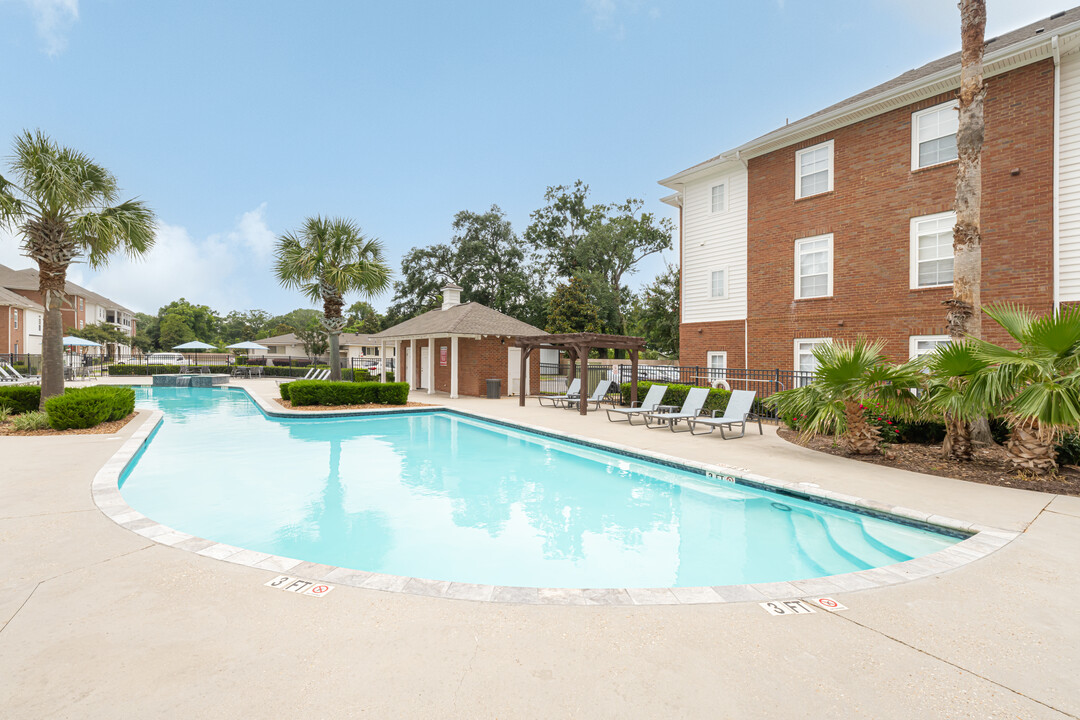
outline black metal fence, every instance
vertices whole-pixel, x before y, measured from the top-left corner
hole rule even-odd
[[[569,382],[570,367],[568,363],[556,364],[540,363],[540,370],[541,379],[540,384],[540,394],[562,394],[566,392]],[[605,365],[588,365],[588,394],[591,394],[601,379],[617,379],[617,368]]]

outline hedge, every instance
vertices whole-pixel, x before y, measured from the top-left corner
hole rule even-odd
[[[35,385],[18,385],[7,387],[0,387],[0,406],[7,407],[12,414],[19,414],[38,410],[40,403],[40,387]]]
[[[694,386],[678,384],[656,383],[645,381],[638,381],[638,400],[642,402],[653,384],[667,385],[667,389],[661,404],[677,406],[681,408],[689,392]],[[714,410],[721,410],[725,409],[731,393],[727,390],[716,388],[711,389],[704,405],[703,410],[710,414]],[[630,405],[630,383],[623,383],[621,387],[622,401],[623,405]]]
[[[50,427],[57,430],[90,428],[105,422],[123,419],[134,412],[135,394],[133,388],[112,386],[93,386],[82,388],[70,388],[64,394],[48,398],[45,403],[45,408],[48,415]]]
[[[329,406],[371,404],[404,405],[408,399],[409,387],[408,383],[344,382],[299,380],[281,385],[280,391],[283,399],[288,399],[296,406],[319,405]]]

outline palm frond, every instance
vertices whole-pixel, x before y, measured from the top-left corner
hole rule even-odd
[[[137,257],[147,252],[155,243],[155,221],[153,212],[142,201],[130,200],[113,207],[109,207],[97,212],[88,212],[74,219],[71,225],[71,234],[86,255],[88,264],[92,267],[101,267],[112,253],[122,250],[130,257]]]
[[[1036,318],[1035,314],[1022,306],[1011,302],[1004,302],[983,307],[983,312],[1004,328],[1017,342],[1023,344],[1026,339],[1028,328]]]

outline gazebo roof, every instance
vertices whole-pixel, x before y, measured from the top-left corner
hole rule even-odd
[[[525,348],[548,347],[560,348],[565,347],[573,348],[586,346],[592,348],[635,350],[645,350],[646,340],[640,337],[591,333],[585,333],[550,334],[537,337],[519,337],[515,342],[516,346]]]
[[[405,321],[371,336],[375,340],[383,340],[440,335],[491,336],[521,337],[526,336],[546,336],[545,331],[478,303],[470,302],[443,309],[436,309]]]

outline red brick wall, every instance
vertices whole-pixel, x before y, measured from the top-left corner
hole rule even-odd
[[[727,353],[727,367],[746,367],[745,361],[744,320],[735,321],[687,323],[680,325],[680,364],[684,366],[707,366],[707,353],[713,351],[722,351]]]
[[[486,396],[486,379],[491,378],[500,378],[502,395],[508,395],[508,353],[513,344],[513,338],[506,338],[503,344],[498,337],[487,337],[479,340],[459,338],[458,355],[460,370],[458,385],[459,395]],[[434,354],[434,385],[436,391],[449,393],[452,368],[452,345],[449,337],[433,340],[431,350]],[[539,352],[534,352],[530,357],[530,385],[529,394],[538,394],[540,386],[540,373]],[[404,372],[406,351],[410,344],[406,341],[399,344],[398,353],[400,367]],[[417,342],[416,355],[412,362],[419,375],[421,348],[428,345],[428,340]],[[445,345],[447,349],[447,364],[444,368],[440,363],[440,347]],[[402,374],[397,380],[410,381],[411,376]]]
[[[949,100],[951,93],[895,110],[795,145],[749,160],[748,275],[749,367],[792,369],[794,338],[852,338],[859,334],[884,339],[888,355],[895,360],[908,359],[910,335],[944,335],[944,300],[951,296],[951,287],[910,290],[910,219],[953,209],[956,162],[913,172],[911,168],[911,113]],[[1048,59],[987,80],[986,131],[983,158],[983,303],[1011,300],[1043,313],[1052,309],[1053,62]],[[794,301],[794,240],[833,233],[833,297]],[[796,201],[794,197],[795,150],[834,140],[834,191]],[[728,350],[729,366],[738,368],[732,348],[710,345],[733,342],[735,333],[728,322],[682,325],[682,364],[703,364],[706,350]],[[984,317],[984,338],[1003,343],[1007,336],[989,319]]]
[[[0,353],[10,353],[14,352],[14,341],[22,334],[13,330],[12,321],[13,307],[0,305]],[[20,342],[20,352],[22,350]],[[22,326],[20,322],[20,331]]]
[[[68,297],[63,305],[61,309],[62,323],[62,330],[65,335],[67,329],[77,327],[77,321],[80,316],[77,311],[78,306],[78,302],[77,298]],[[13,290],[11,291],[36,302],[44,307],[44,301],[43,296],[38,290]]]

